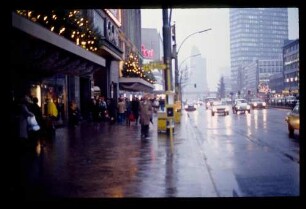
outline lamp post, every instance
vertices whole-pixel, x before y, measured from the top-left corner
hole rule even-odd
[[[210,28],[208,29],[207,29],[199,31],[192,33],[185,37],[181,44],[180,45],[177,51],[176,48],[176,40],[174,43],[173,48],[173,52],[175,53],[173,57],[175,60],[175,90],[176,96],[175,100],[178,101],[179,99],[178,91],[179,87],[179,76],[178,59],[178,55],[182,46],[188,38],[189,38],[194,35],[206,32],[207,31],[211,30],[211,28]],[[175,31],[173,32],[175,35]],[[175,26],[174,29],[175,30]]]

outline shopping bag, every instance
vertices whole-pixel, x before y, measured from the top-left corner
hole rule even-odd
[[[135,121],[135,117],[133,113],[130,113],[129,115],[129,119],[132,123],[133,122]]]
[[[40,130],[40,126],[39,126],[35,117],[36,116],[31,116],[27,117],[27,119],[28,127],[29,131],[36,131]]]

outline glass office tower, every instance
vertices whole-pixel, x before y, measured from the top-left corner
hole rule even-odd
[[[231,64],[231,73],[232,91],[238,91],[238,72],[243,66],[252,61],[259,59],[282,59],[282,48],[286,39],[288,39],[288,8],[234,8],[230,10],[230,42]]]

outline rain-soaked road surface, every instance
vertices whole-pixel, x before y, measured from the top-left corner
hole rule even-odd
[[[20,172],[20,180],[16,181],[13,190],[22,197],[28,199],[34,199],[54,197],[82,197],[188,197],[285,196],[299,196],[299,136],[289,139],[284,118],[287,111],[276,109],[260,110],[247,114],[223,116],[219,115],[212,117],[204,107],[200,107],[196,112],[183,112],[180,126],[176,125],[174,138],[170,139],[166,134],[157,132],[157,117],[154,118],[154,125],[150,125],[150,139],[140,139],[140,127],[132,123],[131,126],[119,125],[97,124],[85,122],[74,128],[58,128],[54,138],[42,140],[33,151],[21,152],[20,159],[17,164]]]

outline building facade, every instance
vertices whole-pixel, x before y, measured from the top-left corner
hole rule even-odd
[[[237,82],[237,78],[240,66],[259,59],[282,59],[282,48],[284,40],[288,38],[288,12],[287,8],[234,8],[230,10],[230,42],[231,64],[231,73],[232,87],[233,91],[238,91],[239,87]]]
[[[143,72],[142,67],[144,60],[142,53],[141,30],[141,9],[123,9],[122,12],[122,20],[123,24],[121,30],[121,37],[124,54],[123,56],[124,58],[120,65],[119,70],[119,86],[120,94],[127,97],[131,98],[133,94],[136,95],[142,94],[144,92],[152,92],[154,87],[152,83],[147,79]],[[124,75],[123,71],[126,70],[124,65],[129,62],[134,65],[137,72],[137,76],[133,75]]]
[[[204,57],[200,56],[192,56],[195,55],[200,55],[200,51],[197,47],[193,46],[191,50],[190,65],[188,68],[189,73],[188,77],[188,81],[186,87],[184,87],[183,91],[185,96],[189,95],[194,98],[195,97],[203,98],[207,95],[209,90],[208,88],[207,81],[207,77],[206,60]]]
[[[122,49],[119,41],[118,30],[120,26],[115,21],[107,10],[68,10],[60,9],[58,10],[17,10],[12,12],[12,33],[11,40],[13,44],[11,51],[12,60],[11,83],[11,94],[12,102],[16,102],[18,98],[27,95],[38,98],[43,114],[47,116],[44,106],[46,105],[47,101],[52,99],[58,107],[62,121],[67,121],[68,117],[68,108],[71,102],[75,102],[80,109],[83,116],[87,118],[89,111],[89,103],[94,93],[94,89],[99,89],[99,93],[106,97],[110,97],[110,84],[118,82],[118,76],[112,74],[118,72],[118,64],[122,57]]]
[[[137,56],[137,62],[141,68],[143,58],[141,51],[141,9],[98,9],[70,10],[58,9],[60,10],[41,11],[17,10],[12,13],[12,29],[13,33],[12,40],[13,45],[11,53],[12,58],[11,87],[11,93],[12,101],[28,93],[39,98],[39,104],[42,108],[50,98],[63,107],[63,118],[68,119],[68,108],[71,102],[76,102],[85,118],[90,115],[90,102],[93,96],[103,96],[107,98],[113,98],[116,102],[121,90],[134,91],[153,91],[153,86],[144,75],[122,79],[122,66],[132,54]]]
[[[282,64],[282,60],[272,59],[268,60],[257,60],[248,64],[244,66],[242,71],[245,72],[244,83],[242,90],[243,88],[243,93],[245,94],[248,92],[252,94],[253,95],[257,93],[262,93],[266,94],[271,91],[270,90],[269,82],[272,75],[281,73],[283,68]]]
[[[142,28],[141,37],[142,43],[141,48],[141,52],[144,59],[144,64],[155,63],[159,63],[163,62],[162,57],[162,49],[163,47],[160,35],[157,30],[158,29],[150,28]],[[165,81],[164,80],[163,69],[153,68],[152,67],[152,71],[156,79],[156,83],[154,84],[154,88],[153,93],[158,93],[156,94],[163,92],[164,90]]]
[[[284,89],[284,83],[283,72],[275,74],[274,74],[270,76],[269,81],[269,85],[271,95],[272,94],[282,94],[282,93]]]
[[[299,59],[299,39],[296,40],[286,41],[283,48],[283,63],[284,69],[283,73],[284,83],[284,93],[289,94],[299,94],[299,72],[300,68]]]

